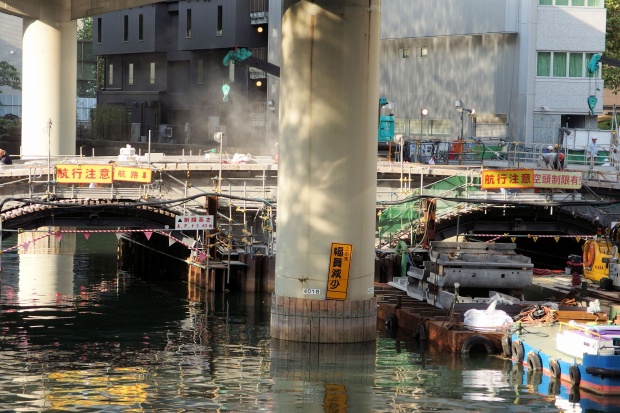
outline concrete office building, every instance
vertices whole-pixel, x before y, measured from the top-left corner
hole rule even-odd
[[[594,114],[601,114],[603,85],[599,73],[592,77],[585,67],[593,54],[604,52],[605,45],[606,12],[603,0],[444,0],[437,2],[418,0],[384,0],[382,4],[382,48],[380,93],[392,102],[396,120],[396,131],[411,136],[428,136],[452,139],[459,136],[502,137],[528,143],[543,143],[555,141],[560,127],[597,129],[597,117],[589,115],[588,96],[595,95],[598,99]],[[423,119],[420,111],[426,107],[430,113]]]
[[[595,115],[602,113],[604,87],[599,73],[592,75],[587,72],[587,63],[594,54],[604,52],[606,15],[603,0],[446,0],[431,2],[420,0],[382,0],[380,94],[392,103],[382,109],[383,115],[393,111],[396,121],[396,133],[449,140],[469,136],[500,138],[529,143],[555,143],[560,127],[596,129],[598,119],[590,114],[586,100],[591,94],[598,98]],[[229,145],[253,148],[260,142],[264,151],[277,141],[280,80],[242,65],[232,71],[220,64],[222,56],[235,46],[251,48],[255,55],[280,65],[281,0],[227,2],[222,5],[209,2],[172,1],[96,16],[94,52],[106,57],[106,86],[99,96],[101,104],[126,106],[131,114],[134,140],[153,130],[160,141],[182,142],[186,139],[185,126],[189,122],[191,133],[188,143],[207,144],[216,130],[228,131]],[[222,83],[230,83],[232,104],[222,104]],[[429,115],[421,116],[425,107]]]
[[[225,132],[227,147],[252,148],[262,152],[268,151],[265,136],[267,109],[267,87],[266,74],[240,65],[223,66],[222,60],[227,53],[237,47],[248,48],[255,56],[267,59],[269,25],[268,1],[237,1],[219,2],[168,1],[100,15],[94,17],[93,53],[105,58],[105,85],[98,95],[98,108],[115,107],[126,114],[131,123],[131,141],[143,141],[150,132],[154,142],[171,143],[183,143],[217,146],[212,136],[219,131]],[[231,86],[225,102],[223,85]],[[272,117],[277,117],[276,111],[269,111]]]

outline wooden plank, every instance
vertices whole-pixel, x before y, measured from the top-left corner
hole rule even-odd
[[[273,298],[271,306],[270,333],[271,337],[276,338],[280,338],[280,319],[278,309],[279,311],[278,303],[279,297],[273,294]]]
[[[327,323],[326,336],[323,337],[323,342],[330,343],[335,343],[334,339],[335,337],[334,331],[335,327],[335,302],[331,300],[327,300]]]
[[[295,321],[293,337],[295,342],[301,342],[306,340],[303,340],[303,335],[305,319],[303,316],[304,308],[304,302],[303,304],[304,299],[296,298],[292,298],[294,306],[294,321]]]
[[[603,321],[607,321],[607,315],[603,313],[598,313],[592,314],[585,311],[568,311],[558,310],[556,313],[559,321],[567,322],[571,320],[578,322],[588,322]]]
[[[334,328],[335,338],[335,342],[340,343],[348,342],[349,337],[348,334],[348,328],[345,329],[345,325],[344,321],[345,317],[344,301],[338,300],[335,307],[336,312],[335,317],[335,324]]]
[[[363,335],[360,334],[360,331],[363,327],[362,318],[361,318],[358,310],[360,305],[362,301],[357,301],[351,302],[351,317],[352,333],[353,333],[351,338],[352,342],[358,342],[362,341]]]
[[[324,301],[320,301],[320,309],[319,332],[318,343],[324,342],[326,336],[328,331],[328,317],[327,319],[328,311],[328,302],[323,300]]]
[[[316,300],[310,300],[309,317],[309,327],[310,333],[309,338],[309,342],[313,343],[317,343],[320,334],[319,327],[320,317],[318,316],[320,313],[320,302],[322,301]]]

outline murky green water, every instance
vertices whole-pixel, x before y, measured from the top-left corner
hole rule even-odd
[[[566,388],[557,396],[548,396],[549,379],[533,377],[529,386],[527,372],[513,372],[511,362],[493,357],[463,359],[459,356],[439,354],[425,348],[405,334],[390,337],[379,324],[380,337],[376,342],[352,345],[315,345],[272,341],[269,337],[270,294],[221,293],[210,295],[205,302],[191,302],[188,298],[188,285],[178,279],[147,281],[116,270],[116,238],[110,234],[95,234],[88,240],[78,238],[75,256],[18,255],[14,252],[2,255],[2,272],[0,332],[0,411],[151,412],[356,412],[534,412],[587,411],[582,403],[569,403]]]

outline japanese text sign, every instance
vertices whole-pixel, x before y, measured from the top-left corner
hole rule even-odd
[[[93,183],[100,183],[111,184],[113,181],[113,169],[112,165],[89,165],[67,164],[56,164],[56,179],[57,183],[64,184],[82,183],[86,184]]]
[[[582,185],[582,173],[579,171],[569,172],[545,170],[534,170],[534,188],[550,188],[573,189],[580,189]]]
[[[521,169],[519,170],[486,170],[482,171],[482,189],[498,189],[503,188],[507,189],[540,188],[575,189],[580,189],[582,185],[582,173],[578,171],[533,170],[527,169]]]
[[[147,168],[142,168],[118,166],[110,164],[82,164],[56,164],[56,182],[60,184],[88,184],[92,183],[101,184],[110,184],[114,181],[123,181],[141,183],[151,183],[152,171]]]
[[[347,296],[349,274],[352,255],[352,244],[346,244],[332,243],[331,248],[330,260],[327,286],[326,299],[337,300],[345,300]]]
[[[196,215],[182,216],[178,215],[175,219],[175,229],[180,230],[184,229],[189,230],[214,229],[214,215]]]
[[[123,181],[145,183],[151,183],[152,172],[150,169],[146,168],[126,167],[122,166],[115,166],[113,170],[113,177],[114,181]]]
[[[482,189],[518,188],[533,188],[533,181],[534,171],[530,169],[520,169],[518,170],[486,170],[482,171],[482,181],[481,183]]]

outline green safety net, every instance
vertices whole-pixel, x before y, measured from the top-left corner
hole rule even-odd
[[[379,232],[380,237],[384,237],[396,234],[417,226],[419,219],[423,213],[421,206],[421,200],[414,200],[405,203],[389,206],[380,214],[378,222]],[[459,202],[453,201],[444,201],[441,197],[452,198],[456,198],[461,197],[466,190],[470,192],[475,191],[479,191],[479,186],[470,180],[467,183],[467,177],[463,176],[452,176],[437,182],[424,189],[424,195],[436,195],[436,217],[455,209]],[[419,195],[419,189],[414,192],[413,196]]]

